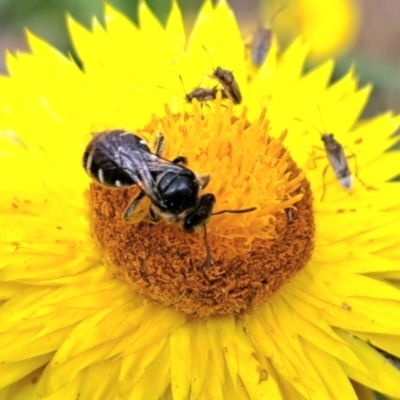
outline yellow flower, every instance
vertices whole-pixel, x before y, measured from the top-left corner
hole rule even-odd
[[[309,48],[298,39],[279,57],[274,45],[256,75],[249,78],[245,49],[233,14],[224,1],[214,7],[206,1],[187,43],[179,10],[175,2],[165,30],[142,2],[140,9],[140,30],[107,5],[105,29],[95,20],[91,33],[70,19],[69,29],[85,71],[41,40],[29,34],[32,54],[8,55],[9,76],[0,79],[0,107],[2,194],[0,201],[1,220],[0,399],[10,399],[357,399],[350,380],[400,399],[399,372],[377,348],[400,358],[400,307],[399,184],[387,181],[394,175],[398,152],[384,152],[397,141],[392,135],[399,126],[400,119],[388,113],[366,121],[356,122],[369,96],[370,86],[359,89],[352,70],[338,82],[329,84],[333,66],[330,61],[304,76],[301,71]],[[142,202],[129,224],[120,216],[137,192],[135,188],[106,189],[89,178],[82,166],[83,153],[96,132],[118,129],[132,131],[151,144],[159,131],[166,136],[165,158],[171,160],[180,154],[187,157],[191,171],[212,176],[206,191],[216,195],[215,211],[256,207],[252,212],[211,216],[206,229],[213,264],[207,269],[203,230],[188,235],[178,224],[150,223],[147,216],[149,201]],[[318,132],[327,128],[344,147],[354,179],[354,189],[343,190],[328,164]],[[244,98],[239,106],[224,98],[227,92],[210,76],[213,72],[212,64],[232,71]],[[187,88],[216,86],[216,99],[203,105],[185,101],[179,75]]]
[[[272,25],[274,32],[284,41],[290,40],[295,37],[300,36],[310,44],[310,57],[317,59],[322,59],[343,53],[351,47],[358,34],[360,21],[358,0],[328,0],[323,2],[316,0],[273,0],[262,2],[262,13],[269,17],[265,17],[267,25]],[[277,14],[278,10],[282,11]]]

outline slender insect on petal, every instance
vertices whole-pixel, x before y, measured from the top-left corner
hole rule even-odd
[[[354,184],[354,180],[348,164],[348,158],[344,151],[344,147],[337,141],[332,133],[327,133],[326,128],[323,133],[313,125],[301,120],[302,119],[294,118],[303,123],[305,123],[311,126],[319,132],[323,143],[326,156],[332,169],[335,174],[338,181],[344,189],[349,190],[353,188]],[[374,189],[373,187],[365,185],[358,176],[356,171],[356,176],[360,183],[369,190]],[[325,180],[324,182],[323,192],[321,200],[324,198],[325,192]],[[323,172],[323,177],[324,179],[327,168],[325,168]],[[350,157],[356,157],[353,153]]]
[[[271,27],[264,26],[258,28],[255,32],[252,40],[251,47],[251,60],[255,66],[260,67],[264,62],[267,56],[271,46],[272,42],[273,33]],[[286,7],[286,5],[278,10],[272,18],[268,25],[272,26],[273,23],[276,18]]]

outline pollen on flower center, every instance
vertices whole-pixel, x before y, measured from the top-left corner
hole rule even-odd
[[[298,169],[283,145],[284,133],[278,138],[269,137],[265,112],[252,124],[246,119],[246,108],[238,118],[234,116],[231,104],[224,108],[219,99],[211,107],[200,107],[195,101],[191,113],[173,114],[166,107],[166,115],[161,118],[154,117],[147,126],[134,132],[151,143],[157,133],[162,132],[167,140],[163,157],[171,161],[180,154],[188,158],[188,168],[199,174],[210,173],[211,181],[202,193],[213,193],[217,199],[213,212],[257,207],[255,211],[238,214],[229,213],[212,216],[207,223],[207,238],[211,252],[212,266],[206,267],[206,250],[203,228],[191,234],[184,232],[178,224],[171,224],[162,220],[154,225],[148,218],[149,199],[144,199],[128,224],[121,217],[126,207],[139,191],[136,187],[125,189],[108,189],[92,182],[89,192],[90,217],[93,235],[100,246],[107,264],[115,276],[125,281],[141,294],[189,314],[203,317],[216,314],[233,314],[246,312],[269,298],[298,271],[303,268],[310,258],[313,245],[314,225],[310,187],[302,172]]]

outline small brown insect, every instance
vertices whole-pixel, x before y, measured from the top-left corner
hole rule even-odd
[[[188,103],[190,103],[195,99],[200,102],[204,102],[208,101],[215,100],[217,95],[218,90],[216,86],[212,88],[207,88],[197,87],[190,92],[185,95],[185,98]]]
[[[172,92],[181,97],[188,103],[192,103],[195,98],[198,102],[203,103],[214,100],[217,98],[218,91],[221,91],[223,100],[224,99],[228,98],[222,89],[218,89],[217,85],[212,88],[208,88],[198,87],[194,88],[191,92],[187,92],[184,86],[183,81],[181,76],[178,77],[180,78],[185,96],[183,96],[175,92]],[[171,90],[162,86],[157,86],[163,89]]]
[[[195,99],[200,102],[205,102],[213,100],[215,100],[217,96],[219,90],[216,85],[212,88],[206,88],[198,87],[194,88],[191,92],[188,93],[185,88],[181,75],[179,75],[185,95],[185,100],[189,103],[190,103]],[[222,90],[222,98],[226,98],[226,96]]]
[[[242,96],[238,85],[234,77],[232,72],[221,68],[222,67],[217,67],[211,76],[219,82],[223,88],[223,93],[235,104],[240,104],[242,101]]]
[[[256,67],[260,67],[264,62],[266,58],[271,47],[272,39],[272,28],[264,26],[258,28],[254,34],[253,39],[251,45],[251,49],[250,53],[252,62]],[[288,5],[284,5],[274,14],[271,20],[267,25],[271,26],[275,19]]]
[[[240,104],[242,101],[242,96],[238,85],[234,77],[232,72],[224,69],[220,67],[214,68],[214,66],[210,55],[206,48],[203,46],[204,49],[208,55],[213,69],[214,70],[210,77],[216,79],[223,88],[223,94],[228,98],[235,104]]]
[[[271,29],[264,27],[259,27],[254,34],[253,40],[251,46],[251,60],[255,66],[260,67],[264,62],[267,56],[271,46],[272,38],[272,33]]]

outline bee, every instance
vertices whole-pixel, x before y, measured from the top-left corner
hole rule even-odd
[[[211,253],[207,238],[206,224],[212,215],[216,215],[224,213],[242,213],[254,211],[255,207],[237,210],[224,210],[214,213],[213,211],[216,199],[213,193],[201,194],[210,181],[210,174],[199,175],[187,167],[187,159],[181,155],[171,161],[161,158],[166,138],[161,134],[158,135],[155,146],[155,153],[152,153],[145,140],[133,133],[120,129],[102,132],[95,136],[88,145],[83,155],[83,164],[86,171],[95,181],[104,186],[112,188],[119,188],[137,185],[140,189],[139,194],[132,200],[123,213],[122,218],[128,221],[142,199],[146,196],[150,199],[149,217],[152,222],[157,222],[161,218],[173,223],[180,223],[184,232],[191,233],[203,226],[206,251],[206,265],[209,269],[211,265]]]
[[[224,69],[220,67],[214,68],[211,58],[206,48],[203,46],[204,49],[208,55],[213,69],[214,70],[210,77],[217,80],[223,88],[223,92],[225,96],[231,100],[235,104],[241,104],[242,98],[241,92],[232,72]]]

